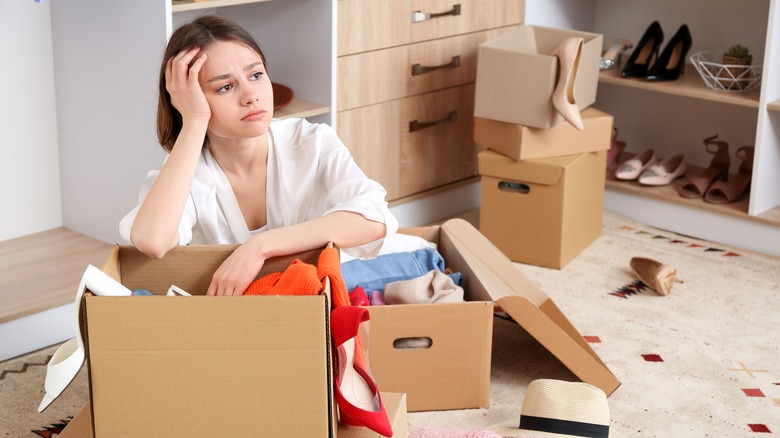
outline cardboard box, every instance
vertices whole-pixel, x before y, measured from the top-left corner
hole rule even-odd
[[[534,283],[527,279],[497,247],[469,223],[461,219],[452,219],[439,226],[400,229],[401,233],[415,235],[436,243],[448,267],[463,274],[466,303],[379,306],[370,308],[371,320],[369,355],[372,372],[382,390],[407,393],[408,411],[439,410],[489,406],[489,377],[492,348],[501,348],[492,344],[492,323],[493,303],[497,304],[581,379],[611,394],[620,384],[558,308]],[[397,339],[427,337],[431,339],[431,348],[413,349],[395,349],[394,344]],[[482,326],[486,318],[489,326]]]
[[[513,261],[561,269],[601,234],[606,167],[606,152],[602,151],[542,159],[518,161],[489,150],[478,153],[479,172],[482,177],[481,190],[480,231]]]
[[[388,393],[382,392],[381,396],[394,433],[394,437],[398,437],[402,438],[408,436],[408,423],[406,407],[406,399],[405,394]],[[90,405],[88,402],[73,418],[59,435],[59,438],[86,438],[93,437]],[[347,426],[339,423],[336,435],[339,438],[377,438],[381,436],[365,428]],[[253,429],[253,433],[258,435],[265,436],[262,430],[257,429]]]
[[[464,219],[452,219],[439,226],[401,229],[402,233],[420,236],[431,241],[436,241],[447,265],[464,273],[464,289],[470,300],[495,303],[584,382],[597,386],[610,396],[621,384],[553,301],[536,284],[523,274],[501,250]],[[370,346],[371,351],[372,371],[374,366],[374,347]],[[473,353],[461,350],[464,357]],[[372,333],[376,330],[372,316]],[[544,376],[544,370],[540,370],[539,378]],[[491,348],[502,348],[498,344]],[[439,373],[447,370],[440,368]]]
[[[369,350],[371,369],[379,387],[384,391],[403,392],[407,393],[407,408],[409,412],[489,407],[489,398],[493,313],[493,302],[477,301],[473,302],[408,305],[393,305],[370,307],[371,323]],[[418,348],[397,348],[399,339],[424,339],[428,347]],[[448,264],[451,257],[443,255],[449,266],[465,275],[474,275]]]
[[[480,148],[487,148],[517,160],[554,157],[609,149],[612,137],[613,117],[592,107],[581,111],[584,128],[581,132],[569,123],[562,123],[547,129],[535,128],[522,125],[475,117],[474,132],[475,141]]]
[[[115,246],[103,270],[130,289],[147,289],[159,296],[173,283],[196,296],[106,297],[87,295],[82,301],[90,386],[92,427],[96,437],[145,436],[243,436],[249,431],[262,431],[264,436],[335,436],[335,428],[329,324],[329,282],[325,283],[326,294],[314,296],[242,296],[229,298],[204,296],[213,272],[234,249],[234,245],[178,246],[159,260],[150,259],[130,246]],[[259,275],[284,270],[295,257],[316,265],[320,251],[311,251],[293,256],[269,259]]]
[[[595,103],[599,74],[599,66],[603,38],[601,34],[536,26],[523,26],[518,30],[481,44],[478,53],[474,116],[539,128],[549,128],[564,121],[552,105],[552,96],[557,82],[558,60],[553,54],[563,39],[571,37],[582,37],[584,41],[574,87],[575,100],[581,110]]]

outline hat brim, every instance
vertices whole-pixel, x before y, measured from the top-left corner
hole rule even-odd
[[[489,426],[486,429],[497,433],[503,437],[536,438],[583,438],[580,436],[568,435],[529,430],[519,428],[519,418],[506,421]],[[613,426],[610,425],[609,436],[611,438],[625,438],[625,436],[616,431]]]

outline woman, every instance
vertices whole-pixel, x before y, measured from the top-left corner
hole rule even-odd
[[[332,128],[323,124],[312,124],[302,119],[273,120],[273,92],[262,51],[251,35],[231,21],[215,16],[203,16],[177,29],[169,41],[161,68],[157,123],[159,141],[169,153],[160,171],[151,171],[140,195],[140,204],[120,222],[120,235],[150,257],[161,258],[174,246],[188,244],[241,244],[215,273],[207,292],[211,295],[241,295],[259,272],[266,259],[321,247],[331,240],[354,257],[373,257],[378,253],[385,238],[397,231],[398,223],[387,208],[385,188],[362,173]]]

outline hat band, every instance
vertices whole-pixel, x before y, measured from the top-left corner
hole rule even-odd
[[[609,426],[597,424],[532,416],[521,415],[520,424],[520,429],[530,430],[569,435],[596,438],[608,438],[609,432]]]

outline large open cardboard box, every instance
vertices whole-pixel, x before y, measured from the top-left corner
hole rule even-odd
[[[572,37],[582,37],[584,41],[574,85],[575,100],[580,110],[593,104],[596,99],[603,36],[601,34],[537,26],[520,26],[519,29],[483,43],[479,46],[476,82],[474,115],[478,117],[546,129],[564,121],[552,105],[552,96],[557,83],[558,71],[558,59],[553,53],[564,39]]]
[[[452,219],[441,225],[403,229],[398,232],[418,236],[435,243],[449,268],[463,274],[465,296],[468,301],[464,303],[378,306],[370,308],[371,324],[369,348],[372,371],[382,390],[407,393],[408,411],[453,409],[468,407],[487,407],[489,403],[489,378],[491,350],[502,346],[491,346],[493,302],[499,306],[583,381],[595,385],[610,394],[621,384],[549,297],[519,271],[502,252],[469,223],[461,219]],[[429,337],[432,342],[428,349],[395,349],[395,340],[411,337]],[[483,324],[487,317],[488,327]]]
[[[480,231],[513,261],[561,269],[602,234],[602,217],[606,170],[606,151],[593,152],[549,158],[518,161],[490,150],[479,152],[478,158],[482,197],[480,212]]]
[[[82,301],[82,318],[88,362],[92,429],[96,437],[244,436],[249,430],[262,431],[264,436],[335,436],[336,425],[333,397],[329,320],[329,281],[324,281],[325,294],[314,296],[242,296],[230,298],[203,296],[213,273],[234,249],[234,245],[177,247],[160,260],[151,259],[129,246],[115,246],[103,270],[130,289],[147,289],[160,297],[106,297],[86,295]],[[316,265],[320,250],[267,260],[260,275],[284,270],[294,258]],[[191,297],[163,296],[172,283],[196,296]]]

